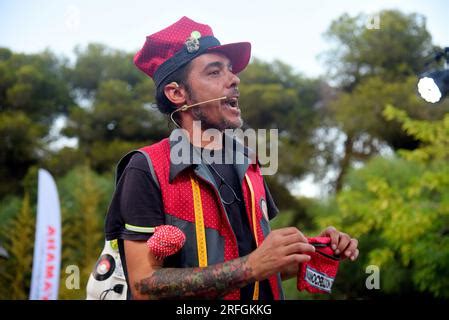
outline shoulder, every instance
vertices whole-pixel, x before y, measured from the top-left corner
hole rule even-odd
[[[137,150],[131,154],[128,162],[126,166],[126,168],[132,168],[139,169],[143,171],[150,171],[148,160],[144,153],[138,150]]]
[[[151,176],[155,183],[159,188],[159,184],[157,178],[155,174],[152,162],[149,156],[145,151],[141,150],[133,150],[124,156],[119,162],[117,166],[116,175],[116,183],[118,183],[123,174],[131,169],[136,169],[147,174],[147,175]]]

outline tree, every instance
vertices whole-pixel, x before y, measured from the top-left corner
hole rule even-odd
[[[304,174],[310,170],[309,160],[313,155],[314,149],[311,140],[314,128],[318,123],[321,111],[319,107],[321,84],[320,80],[307,78],[294,72],[291,67],[280,61],[269,63],[255,59],[240,76],[241,80],[240,87],[242,116],[248,126],[257,129],[277,129],[280,137],[279,146],[279,169],[278,182],[284,185],[288,181],[301,178]]]
[[[143,102],[137,91],[127,83],[120,80],[108,80],[101,83],[95,97],[92,108],[84,108],[80,107],[73,110],[68,120],[67,128],[63,131],[67,136],[77,137],[80,150],[85,154],[95,169],[103,172],[111,169],[125,153],[131,150],[161,139],[168,135],[168,127],[165,120],[154,107]]]
[[[136,68],[132,62],[132,55],[118,50],[114,50],[98,44],[89,44],[85,50],[77,49],[77,61],[74,68],[69,73],[73,90],[79,94],[80,106],[72,110],[68,119],[66,127],[63,132],[66,136],[78,138],[78,147],[87,158],[95,169],[102,172],[110,170],[125,153],[131,150],[161,139],[168,135],[167,120],[160,114],[152,103],[154,92],[154,86],[151,80]]]
[[[65,114],[74,103],[70,94],[69,87],[64,74],[67,62],[65,60],[56,58],[51,52],[45,51],[39,54],[16,54],[6,49],[2,48],[0,54],[0,111],[21,111],[29,116],[32,121],[42,124],[48,127],[58,115]]]
[[[365,27],[369,17],[366,13],[351,17],[347,13],[334,20],[325,35],[327,39],[334,42],[336,46],[323,55],[329,67],[329,76],[345,91],[349,92],[364,79],[373,76],[380,76],[387,81],[399,80],[417,74],[423,70],[425,60],[435,48],[432,44],[431,36],[426,28],[426,20],[424,16],[415,13],[405,14],[396,10],[383,10],[373,14],[379,17],[380,23],[380,29],[372,29]]]
[[[4,231],[6,240],[5,247],[10,256],[5,263],[5,267],[0,276],[0,297],[3,299],[27,299],[29,295],[32,266],[35,216],[32,212],[29,195],[25,194],[20,211],[7,225],[2,226],[2,234]]]
[[[6,183],[0,184],[0,198],[9,193],[19,194],[22,187],[20,181],[25,175],[28,170],[28,168],[39,161],[39,154],[43,149],[42,143],[38,138],[44,136],[45,128],[41,125],[34,123],[25,113],[18,111],[16,112],[8,111],[0,113],[0,142],[2,146],[2,151],[0,154],[0,173],[1,181]]]
[[[38,54],[27,55],[14,53],[7,49],[0,47],[0,132],[2,147],[2,152],[0,156],[0,180],[9,182],[0,186],[0,198],[8,192],[21,193],[20,182],[31,165],[37,164],[47,151],[43,142],[50,143],[49,131],[56,117],[68,112],[73,103],[68,84],[64,77],[65,61],[58,59],[48,51]]]
[[[449,114],[439,121],[429,121],[412,119],[402,110],[388,106],[384,113],[387,119],[399,121],[405,131],[421,141],[420,147],[414,150],[403,150],[394,158],[374,158],[364,168],[352,171],[347,177],[342,191],[337,195],[333,206],[328,206],[328,213],[316,219],[320,226],[332,224],[359,239],[361,254],[357,272],[352,275],[342,276],[341,285],[352,291],[352,296],[383,295],[394,295],[409,296],[424,295],[442,298],[449,298],[449,240],[447,236],[449,228],[449,169],[447,162],[449,155]],[[370,292],[360,285],[360,276],[367,265],[377,265],[381,271],[381,291]]]
[[[66,274],[61,272],[60,291],[60,299],[85,299],[86,295],[85,289],[87,284],[88,278],[103,247],[104,242],[103,229],[104,216],[107,209],[113,185],[111,176],[100,176],[91,170],[87,165],[74,168],[58,182],[58,185],[61,196],[62,218],[62,237],[63,241],[62,245],[62,272],[69,265],[74,265],[78,267],[80,271],[80,290],[73,290],[65,287],[65,280]]]
[[[333,21],[325,36],[336,43],[336,47],[326,54],[331,78],[338,87],[335,99],[327,104],[327,120],[324,122],[325,126],[338,130],[343,141],[343,152],[337,151],[340,145],[332,142],[325,146],[320,157],[328,168],[338,172],[334,185],[336,191],[341,190],[343,179],[349,168],[357,161],[364,162],[372,156],[387,148],[396,149],[416,149],[419,145],[420,141],[403,130],[398,123],[389,123],[381,116],[385,104],[391,103],[399,106],[414,116],[421,119],[439,119],[446,112],[449,103],[444,103],[428,113],[425,101],[417,98],[416,91],[417,74],[423,70],[425,61],[434,48],[431,41],[431,37],[426,28],[426,21],[423,16],[416,14],[406,14],[392,10],[385,10],[377,13],[380,19],[380,29],[369,29],[365,26],[367,15],[351,17],[346,14]]]
[[[146,77],[133,65],[133,55],[120,50],[115,50],[104,45],[96,43],[90,43],[84,50],[80,47],[75,48],[76,60],[74,68],[67,71],[68,76],[73,89],[77,90],[83,97],[89,99],[93,98],[101,83],[108,80],[115,79],[128,83],[132,87],[137,86]],[[147,92],[151,92],[151,87],[149,87]]]
[[[299,179],[310,170],[310,160],[314,154],[314,148],[311,137],[320,117],[321,111],[319,104],[322,84],[320,80],[307,78],[300,74],[294,72],[291,67],[280,61],[269,63],[254,59],[239,76],[241,80],[239,87],[241,95],[240,103],[246,127],[257,129],[277,129],[279,134],[278,169],[276,176],[266,176],[269,187],[281,210],[290,210],[294,212],[297,221],[301,220],[308,224],[310,220],[301,201],[292,196],[288,188],[288,183]]]

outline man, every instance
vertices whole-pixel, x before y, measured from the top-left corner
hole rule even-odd
[[[309,253],[315,250],[300,231],[293,227],[270,231],[268,220],[277,215],[277,209],[255,161],[250,151],[222,131],[239,128],[244,124],[240,115],[238,86],[240,81],[237,74],[247,66],[250,56],[250,44],[246,42],[221,45],[214,36],[210,27],[184,17],[171,26],[147,37],[144,47],[135,55],[134,63],[154,80],[156,87],[156,99],[159,110],[167,115],[184,131],[174,130],[170,137],[124,157],[118,166],[117,187],[109,209],[106,224],[106,240],[117,239],[131,298],[137,299],[194,298],[256,299],[267,300],[283,298],[281,279],[296,276],[299,264],[310,260]],[[186,242],[179,252],[164,259],[158,259],[148,248],[146,243],[158,225],[175,225],[186,235]],[[329,226],[321,235],[331,237],[335,253],[354,260],[358,257],[357,241]],[[195,132],[204,133],[208,129],[217,129],[220,135],[213,141],[203,134],[195,140]],[[213,155],[215,159],[227,159],[231,153],[232,162],[224,161],[210,162],[204,157],[204,153]]]

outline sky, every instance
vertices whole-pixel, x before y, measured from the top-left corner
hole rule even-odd
[[[180,0],[158,1],[129,0],[125,1],[99,0],[0,0],[0,45],[19,52],[34,53],[49,48],[54,52],[74,59],[73,49],[77,45],[84,46],[91,42],[100,42],[114,48],[135,52],[142,46],[146,36],[162,29],[185,15],[196,21],[210,25],[218,39],[223,43],[246,41],[252,42],[252,56],[268,61],[279,59],[294,67],[295,71],[300,72],[308,76],[318,76],[325,72],[324,60],[318,59],[318,55],[331,47],[323,35],[333,19],[346,12],[352,15],[360,13],[373,14],[382,9],[398,9],[406,13],[418,12],[427,18],[427,26],[436,45],[449,46],[449,28],[446,22],[449,11],[449,0],[342,0],[338,1],[324,0],[303,1],[299,0],[261,0],[255,1],[233,0],[221,1],[203,0],[195,1]]]
[[[0,47],[7,47],[17,52],[34,53],[39,52],[47,48],[59,55],[63,55],[73,60],[75,45],[85,46],[89,43],[96,42],[129,52],[137,52],[143,44],[146,36],[162,29],[173,23],[183,16],[211,26],[216,37],[223,43],[246,41],[252,42],[252,55],[265,61],[272,61],[278,59],[292,66],[295,71],[311,77],[325,74],[326,68],[323,60],[318,58],[320,54],[332,47],[323,35],[330,25],[332,21],[344,13],[355,15],[361,13],[372,15],[383,9],[398,9],[405,13],[419,13],[427,17],[427,27],[433,38],[434,44],[444,47],[449,46],[449,28],[448,24],[449,0],[315,0],[311,1],[293,0],[260,0],[256,1],[232,0],[223,1],[203,0],[177,0],[159,1],[129,0],[125,1],[101,0],[0,0]],[[314,184],[311,177],[307,177],[291,189],[300,190],[298,194],[309,196],[319,196],[322,189],[319,184]]]

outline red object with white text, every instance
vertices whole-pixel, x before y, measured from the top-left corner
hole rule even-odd
[[[186,239],[185,234],[178,228],[172,225],[163,225],[156,227],[153,236],[148,239],[147,244],[150,251],[154,254],[156,258],[160,260],[174,254],[180,250],[184,244]]]
[[[311,293],[331,293],[331,289],[337,273],[340,259],[339,256],[335,255],[331,247],[331,239],[328,237],[316,237],[312,238],[308,238],[308,242],[315,247],[315,252],[310,254],[311,260],[305,263],[301,263],[297,279],[297,289],[301,291],[305,290]]]

